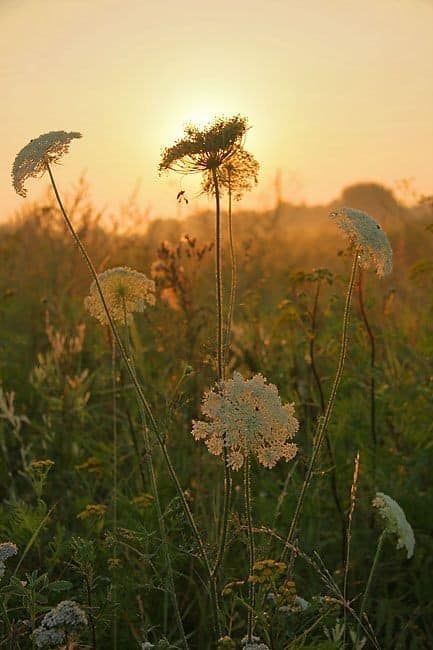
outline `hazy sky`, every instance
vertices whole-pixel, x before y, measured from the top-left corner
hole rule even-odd
[[[414,177],[419,191],[433,192],[433,1],[427,0],[224,0],[214,3],[199,0],[0,0],[0,132],[0,219],[23,203],[10,187],[10,168],[16,153],[32,138],[51,130],[79,130],[84,139],[73,141],[70,153],[56,170],[61,187],[69,190],[84,169],[97,204],[115,208],[126,199],[141,178],[140,206],[151,205],[153,214],[175,214],[180,178],[175,176],[160,178],[157,171],[161,147],[172,142],[188,119],[203,120],[217,113],[248,115],[252,127],[246,143],[262,164],[260,186],[249,199],[262,206],[273,203],[272,188],[276,170],[281,168],[284,198],[320,202],[335,197],[343,186],[358,180],[378,180],[392,185],[401,178]],[[29,198],[36,198],[48,182],[29,181]]]

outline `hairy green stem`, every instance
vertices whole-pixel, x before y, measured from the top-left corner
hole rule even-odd
[[[87,265],[98,292],[102,304],[120,353],[137,395],[139,403],[145,412],[150,422],[153,431],[160,447],[171,478],[174,484],[182,505],[183,510],[199,549],[202,560],[211,583],[211,600],[216,633],[219,636],[220,630],[218,611],[218,601],[216,585],[214,583],[210,562],[200,534],[189,506],[167,449],[164,438],[159,430],[150,406],[138,381],[122,342],[121,338],[108,308],[96,270],[84,246],[74,228],[65,210],[58,191],[49,163],[45,162],[57,201],[68,228]]]
[[[347,349],[348,339],[348,332],[350,316],[350,310],[353,292],[358,265],[358,251],[355,251],[347,294],[345,304],[339,360],[337,370],[326,409],[323,417],[321,418],[316,436],[313,445],[313,449],[310,461],[298,499],[281,557],[284,560],[286,556],[288,545],[293,542],[295,533],[307,490],[310,484],[316,462],[324,439],[326,435],[329,423],[334,407],[336,396],[343,372]]]
[[[247,522],[247,532],[249,559],[249,605],[247,623],[247,637],[248,643],[252,643],[254,617],[255,599],[255,586],[253,580],[252,582],[255,560],[255,551],[254,536],[252,518],[251,478],[251,464],[249,454],[244,463],[244,489],[245,507]]]

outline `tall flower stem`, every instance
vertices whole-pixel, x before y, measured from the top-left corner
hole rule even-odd
[[[247,621],[247,637],[248,643],[252,643],[254,610],[255,604],[255,586],[252,580],[255,560],[255,552],[254,535],[252,519],[251,475],[251,463],[249,454],[244,463],[244,488],[245,508],[247,523],[247,533],[249,557],[249,605]]]
[[[84,246],[74,228],[63,206],[49,163],[45,162],[57,201],[68,228],[87,265],[98,292],[100,298],[112,332],[117,344],[118,348],[136,392],[139,403],[146,414],[162,452],[166,465],[179,497],[187,520],[199,549],[201,557],[211,584],[210,589],[212,607],[216,634],[220,636],[220,627],[218,613],[218,595],[209,559],[200,534],[169,454],[164,437],[160,432],[150,406],[142,390],[122,342],[121,338],[108,308],[96,270]]]
[[[216,210],[215,229],[215,264],[216,286],[217,318],[217,369],[218,381],[222,381],[224,377],[223,333],[222,285],[221,219],[220,202],[220,193],[217,173],[214,167],[212,172],[215,195]],[[224,491],[222,523],[217,555],[212,571],[212,576],[216,577],[224,557],[227,539],[229,515],[231,499],[232,483],[231,472],[228,463],[228,459],[226,439],[224,434],[223,454],[224,472]]]
[[[226,364],[228,360],[231,340],[231,334],[236,296],[237,280],[237,269],[236,256],[234,244],[233,224],[232,215],[232,199],[231,176],[231,169],[229,165],[228,172],[228,223],[229,245],[230,253],[231,275],[231,281],[229,303],[226,331],[225,350],[226,348]]]
[[[319,297],[322,280],[318,279],[311,316],[310,356],[312,373],[319,393],[321,413],[322,417],[325,412],[325,399],[321,379],[317,369],[315,357],[315,346],[317,327],[317,317]],[[343,562],[346,554],[345,542],[346,538],[346,525],[345,516],[338,491],[337,482],[337,472],[335,455],[332,446],[328,431],[325,431],[325,441],[328,454],[331,465],[330,476],[330,486],[336,509],[340,518],[342,535],[342,556]]]
[[[367,333],[370,345],[370,426],[373,451],[373,483],[374,489],[376,484],[377,462],[377,442],[376,419],[376,399],[375,376],[376,348],[375,337],[367,316],[364,303],[363,290],[363,274],[361,269],[359,270],[358,291],[358,297],[361,316]]]
[[[379,538],[375,554],[367,582],[362,601],[360,611],[357,630],[355,646],[356,648],[358,642],[361,629],[361,626],[367,602],[373,579],[377,566],[379,558],[386,535],[386,530],[384,530]]]
[[[111,337],[112,355],[111,363],[112,377],[112,414],[113,452],[113,531],[114,541],[113,554],[115,561],[117,558],[117,538],[118,516],[118,439],[117,416],[117,393],[116,370],[116,350],[114,338]],[[113,650],[117,649],[118,624],[117,607],[117,576],[115,575],[113,586],[113,598],[116,605],[113,618]]]
[[[351,301],[358,267],[358,250],[356,250],[353,261],[350,279],[345,303],[339,360],[337,369],[330,395],[325,412],[319,423],[318,430],[313,445],[313,449],[310,461],[298,499],[281,557],[284,561],[287,553],[288,545],[293,543],[294,537],[298,522],[304,502],[306,493],[311,481],[316,462],[324,439],[326,435],[328,427],[333,410],[337,393],[344,369],[345,360],[347,351]]]

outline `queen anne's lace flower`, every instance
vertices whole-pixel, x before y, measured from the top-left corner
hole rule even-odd
[[[330,213],[330,217],[336,220],[339,227],[343,230],[347,237],[351,246],[359,251],[359,261],[362,268],[374,268],[380,277],[389,274],[392,270],[392,249],[387,236],[378,223],[365,212],[351,208],[344,207],[335,210]]]
[[[397,502],[384,493],[378,492],[372,502],[372,505],[377,508],[380,515],[384,521],[384,528],[389,533],[397,536],[397,549],[404,548],[406,549],[408,559],[413,556],[415,544],[415,537],[411,526],[407,520],[404,512]]]
[[[146,305],[155,305],[155,283],[145,275],[127,267],[117,267],[106,271],[98,275],[98,277],[107,306],[114,321],[123,323],[126,317],[128,323],[132,322],[132,312],[144,312]],[[87,310],[103,324],[108,324],[108,319],[95,282],[90,286],[90,294],[85,299],[84,303]]]
[[[75,138],[82,138],[81,134],[77,132],[52,131],[30,141],[17,155],[14,162],[12,170],[12,175],[13,185],[16,192],[24,198],[27,192],[24,186],[25,181],[29,178],[38,176],[42,174],[46,171],[46,163],[53,163],[58,161],[62,155],[68,152],[70,141]]]
[[[240,469],[249,454],[255,455],[260,463],[270,469],[281,459],[290,460],[297,454],[297,445],[289,442],[300,426],[295,416],[293,404],[282,405],[276,385],[266,383],[266,379],[259,373],[249,380],[244,380],[240,373],[235,372],[232,379],[221,382],[204,394],[201,411],[208,421],[194,421],[192,432],[196,440],[203,440],[211,453],[215,455],[222,455],[225,439],[227,448],[229,465],[234,469]]]
[[[78,604],[73,601],[66,600],[61,602],[54,608],[49,611],[43,618],[40,626],[33,631],[33,638],[37,646],[43,648],[57,646],[65,641],[66,633],[71,634],[78,634],[87,624],[87,619],[85,614]]]

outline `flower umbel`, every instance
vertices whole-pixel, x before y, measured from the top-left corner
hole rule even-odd
[[[33,177],[37,177],[43,174],[46,169],[47,163],[56,163],[69,149],[69,144],[72,139],[83,137],[79,132],[52,131],[41,135],[37,138],[30,141],[17,155],[14,162],[12,170],[12,178],[14,189],[20,196],[25,197],[27,193],[24,184],[27,179]]]
[[[87,624],[87,619],[85,614],[78,604],[73,601],[66,600],[61,602],[54,608],[49,611],[43,618],[40,626],[33,631],[33,639],[37,646],[41,648],[57,646],[65,642],[66,634],[78,634]]]
[[[163,150],[161,162],[159,166],[160,171],[172,170],[184,173],[195,173],[215,169],[231,158],[239,149],[242,145],[243,139],[247,130],[247,120],[238,114],[230,118],[218,117],[205,127],[201,129],[191,123],[186,126],[184,132],[184,137],[176,141],[174,145]]]
[[[243,148],[239,148],[228,161],[219,166],[216,172],[217,176],[220,193],[223,191],[230,191],[232,195],[235,199],[240,200],[243,194],[251,190],[258,182],[259,163],[254,156]],[[215,184],[211,173],[207,170],[203,183],[203,189],[206,193],[215,194]]]
[[[276,386],[272,384],[267,384],[265,378],[259,374],[246,381],[239,372],[235,372],[232,379],[220,382],[212,389],[205,393],[202,404],[202,412],[208,421],[194,421],[192,432],[196,440],[203,440],[211,453],[215,455],[222,455],[225,440],[227,447],[228,465],[236,470],[240,469],[249,454],[255,455],[260,463],[270,469],[281,459],[290,460],[297,454],[297,445],[288,441],[293,438],[299,427],[298,421],[295,417],[293,404],[283,405]]]
[[[147,305],[155,305],[155,283],[145,275],[127,267],[116,267],[99,274],[98,278],[108,307],[114,321],[131,323],[133,312],[143,312]],[[94,281],[90,288],[90,294],[85,299],[84,303],[87,310],[104,325],[108,325],[108,319],[95,283]]]
[[[378,223],[365,212],[352,208],[344,207],[335,210],[330,213],[330,217],[336,220],[337,224],[347,237],[351,246],[359,251],[359,262],[361,267],[366,269],[371,268],[375,269],[379,277],[389,274],[392,270],[392,260],[393,256],[391,246],[387,236]]]
[[[415,537],[411,526],[407,520],[404,512],[397,502],[387,495],[378,491],[371,504],[377,508],[380,515],[384,521],[384,528],[386,532],[397,536],[397,549],[404,548],[406,549],[408,559],[413,556],[415,544]]]

